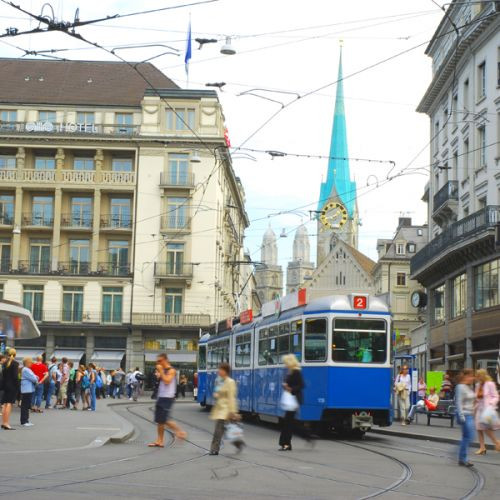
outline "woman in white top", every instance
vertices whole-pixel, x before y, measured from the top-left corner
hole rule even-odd
[[[409,372],[408,366],[403,366],[400,373],[396,379],[394,387],[395,392],[398,398],[399,409],[400,411],[401,425],[406,425],[407,419],[407,414],[410,407],[411,379]]]

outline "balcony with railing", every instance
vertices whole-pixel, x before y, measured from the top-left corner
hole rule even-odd
[[[182,215],[177,214],[175,215],[162,216],[161,221],[161,231],[166,232],[172,232],[185,233],[191,231],[191,219],[187,217]]]
[[[127,277],[132,275],[130,264],[121,264],[110,262],[103,262],[98,264],[97,274],[103,276],[120,276]]]
[[[12,226],[14,223],[14,216],[11,214],[0,214],[0,226]]]
[[[30,227],[40,229],[44,228],[47,229],[51,229],[54,224],[54,220],[52,215],[41,213],[23,213],[22,218],[22,227]]]
[[[87,276],[91,275],[91,262],[78,261],[74,260],[75,261],[63,262],[58,262],[58,273],[62,275],[81,276]]]
[[[91,214],[78,215],[72,214],[61,214],[61,228],[75,230],[91,230],[93,226],[93,219]]]
[[[194,174],[191,172],[185,172],[177,170],[169,170],[166,172],[162,172],[160,175],[160,187],[170,188],[193,189],[195,184],[194,181]]]
[[[102,325],[120,325],[124,323],[122,311],[106,311],[106,313],[97,310],[89,311],[76,307],[72,309],[54,310],[37,310],[32,313],[34,318],[37,323],[42,323],[68,325],[83,325],[87,324]]]
[[[433,196],[433,219],[441,226],[447,225],[447,223],[455,221],[457,217],[458,201],[459,192],[458,185],[458,181],[454,180],[448,182]]]
[[[210,315],[204,314],[196,314],[144,313],[132,313],[132,324],[136,325],[153,326],[197,327],[206,327],[210,325]]]
[[[190,263],[170,262],[163,263],[155,262],[154,269],[154,277],[161,279],[173,279],[190,281],[193,276],[193,271],[194,265]]]
[[[46,275],[51,274],[51,262],[47,260],[35,261],[24,260],[20,260],[18,263],[17,272],[21,274],[40,275]]]
[[[20,181],[25,182],[48,183],[55,183],[57,171],[53,169],[42,169],[44,170],[36,169],[24,169],[19,171],[19,175],[18,176]]]
[[[12,268],[10,259],[5,258],[1,258],[3,259],[0,259],[0,273],[3,274],[8,274],[12,272]]]
[[[2,168],[1,170],[0,168],[0,181],[1,183],[10,182],[16,182],[18,179],[18,173],[17,169],[6,169]]]
[[[100,215],[100,225],[101,229],[106,230],[132,230],[132,220],[131,216],[112,214],[108,215]]]
[[[480,245],[484,246],[484,240],[486,237],[492,240],[491,245],[493,245],[493,240],[496,228],[500,221],[500,206],[486,206],[478,211],[450,225],[434,238],[414,256],[411,260],[410,268],[412,277],[421,280],[423,273],[430,274],[438,263],[443,270],[445,268],[442,261],[446,258],[455,259],[455,266],[456,268],[459,249],[471,253],[473,245]],[[470,258],[464,254],[465,259]]]

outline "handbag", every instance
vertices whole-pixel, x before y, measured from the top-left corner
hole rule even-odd
[[[296,411],[299,407],[299,405],[296,397],[289,392],[284,390],[282,393],[280,402],[280,406],[282,410],[287,411]]]
[[[494,408],[487,406],[481,413],[479,419],[480,424],[492,429],[496,429],[500,424],[500,420],[498,414]]]
[[[225,439],[230,442],[239,442],[243,441],[244,434],[243,429],[241,425],[235,422],[228,422],[225,427]]]

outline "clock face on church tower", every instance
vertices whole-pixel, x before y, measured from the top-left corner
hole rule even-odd
[[[330,229],[339,229],[345,225],[348,219],[348,215],[347,210],[341,203],[337,202],[327,202],[321,211],[319,219],[323,226]]]

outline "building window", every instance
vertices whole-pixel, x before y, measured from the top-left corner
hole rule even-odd
[[[4,284],[0,284],[0,300],[4,300]]]
[[[405,255],[405,244],[403,243],[396,243],[396,255]]]
[[[434,309],[433,322],[435,324],[443,322],[445,319],[445,286],[444,284],[439,287],[433,290],[432,292]]]
[[[188,154],[169,154],[168,181],[170,185],[178,185],[183,186],[188,184],[189,158]]]
[[[122,134],[131,134],[133,131],[133,113],[115,113],[115,122],[117,126],[117,133]]]
[[[175,108],[174,110],[168,109],[166,110],[167,124],[167,130],[174,131],[172,130],[179,131],[194,130],[195,126],[195,109],[189,108]]]
[[[74,227],[88,228],[92,227],[92,198],[84,197],[73,197],[71,200],[71,226]]]
[[[479,160],[479,168],[485,167],[486,165],[486,131],[485,126],[482,126],[478,128],[478,132]]]
[[[88,274],[90,269],[90,244],[89,240],[83,239],[69,239],[70,271],[71,274],[82,275]]]
[[[95,163],[93,158],[85,158],[81,157],[79,158],[75,157],[74,159],[73,168],[74,170],[85,171],[91,171],[95,170]]]
[[[12,170],[16,169],[16,156],[0,155],[0,170]]]
[[[448,133],[448,122],[450,118],[449,115],[449,111],[446,107],[443,111],[443,140],[442,138],[443,144],[447,141],[448,137],[447,135]]]
[[[479,99],[486,96],[486,64],[484,60],[482,63],[478,65],[478,71],[477,75],[478,75],[477,83],[478,95],[478,99]]]
[[[39,121],[44,122],[56,123],[56,112],[54,111],[39,111]]]
[[[399,273],[398,271],[397,276],[397,286],[406,286],[406,273]]]
[[[184,243],[167,243],[167,274],[179,275],[183,275],[184,251]]]
[[[182,313],[183,305],[183,292],[181,288],[165,288],[165,314],[178,314]]]
[[[111,240],[108,244],[108,253],[109,265],[111,274],[116,275],[127,275],[129,272],[129,266],[128,262],[129,258],[129,241],[121,241]]]
[[[0,197],[0,225],[12,225],[14,220],[14,195],[5,195],[1,194]]]
[[[36,226],[51,226],[53,223],[53,196],[33,196],[32,213],[32,218],[31,225]]]
[[[103,295],[102,302],[103,306],[102,311],[102,321],[105,323],[122,323],[123,290],[122,287],[103,287]]]
[[[63,286],[63,303],[62,320],[66,322],[81,322],[83,315],[83,287],[77,286]]]
[[[467,305],[467,277],[465,273],[463,273],[455,278],[452,282],[452,304],[451,317],[455,318],[465,314]]]
[[[0,238],[0,272],[5,273],[11,271],[11,242],[9,238]]]
[[[43,285],[24,285],[23,290],[23,307],[27,309],[32,313],[33,317],[36,321],[41,321],[43,314]]]
[[[408,246],[408,252],[411,253],[415,253],[416,251],[416,245],[413,243],[409,243]]]
[[[475,307],[476,311],[477,310],[494,306],[499,304],[499,299],[498,260],[496,260],[477,266],[474,270]]]
[[[50,240],[42,239],[34,239],[30,241],[30,249],[29,272],[35,274],[46,274],[50,272],[51,268],[51,244]]]
[[[112,228],[127,228],[131,227],[131,202],[130,198],[111,198],[110,202],[111,220],[110,220]]]
[[[16,128],[17,116],[17,111],[15,110],[0,110],[0,128],[5,130],[8,129],[14,129]]]
[[[463,145],[464,145],[463,152],[463,177],[466,181],[469,177],[469,140],[465,138]]]
[[[77,124],[91,125],[95,123],[95,116],[94,112],[78,111],[76,115],[76,118]]]
[[[41,157],[36,157],[35,160],[34,167],[35,165],[35,170],[54,170],[55,168],[55,158],[47,157],[39,156]]]
[[[132,159],[128,158],[113,158],[112,161],[112,171],[117,172],[132,172],[133,170],[133,163]]]
[[[188,221],[187,215],[188,211],[187,203],[189,199],[182,197],[169,197],[167,200],[167,213],[166,217],[167,221],[167,227],[170,229],[182,229],[187,227]]]
[[[452,105],[451,112],[454,116],[451,117],[451,118],[453,125],[453,130],[456,130],[459,121],[458,104],[458,94],[455,92],[452,97]]]
[[[464,82],[463,87],[463,98],[464,116],[468,114],[469,110],[469,81],[467,78]]]

